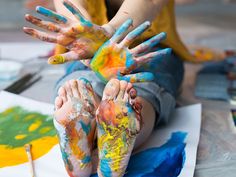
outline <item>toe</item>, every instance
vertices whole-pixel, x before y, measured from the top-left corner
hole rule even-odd
[[[57,98],[56,96],[55,103],[55,109],[57,110],[61,108],[63,104],[63,100],[59,95]]]
[[[62,98],[64,104],[67,100],[66,93],[66,91],[63,85],[62,87],[60,87],[58,91],[58,95]]]
[[[120,80],[120,89],[118,94],[117,99],[123,99],[125,93],[128,83],[126,81],[122,80],[121,82]]]
[[[70,86],[70,81],[67,81],[65,84],[66,96],[67,100],[71,100],[72,96],[73,96],[72,91],[71,84]]]
[[[78,98],[79,98],[79,93],[78,84],[76,80],[71,80],[69,81],[71,88],[73,97]]]
[[[117,79],[111,79],[106,85],[103,93],[103,97],[102,100],[107,100],[108,98],[108,100],[116,98],[119,92],[120,88],[120,81]]]
[[[125,101],[132,100],[132,98],[136,97],[136,90],[134,89],[132,84],[131,83],[127,83],[129,84],[127,85],[125,93],[123,98],[124,100]]]
[[[135,100],[137,96],[137,92],[136,89],[132,88],[128,91],[128,95],[130,95],[128,97],[130,98],[128,98],[131,105],[133,105],[134,101]]]
[[[80,78],[77,82],[78,82],[78,87],[81,99],[87,101],[89,101],[90,105],[92,103],[94,106],[95,104],[95,94],[93,90],[92,86],[88,80],[84,78]]]

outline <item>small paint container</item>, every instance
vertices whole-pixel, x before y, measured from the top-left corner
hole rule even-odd
[[[24,66],[20,63],[13,61],[4,60],[0,60],[0,80],[5,80],[3,81],[11,80],[15,78],[19,75],[20,72],[23,67]]]

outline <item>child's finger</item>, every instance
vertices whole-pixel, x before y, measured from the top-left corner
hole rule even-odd
[[[125,81],[133,83],[138,82],[146,82],[154,80],[154,75],[150,72],[141,72],[139,73],[126,75],[122,76],[124,75],[120,75],[116,78],[120,80],[125,80]]]
[[[80,22],[89,27],[93,26],[92,25],[92,23],[85,18],[77,7],[72,3],[68,0],[63,0],[63,3],[66,8],[74,15],[75,15],[75,16]]]
[[[25,18],[26,20],[31,23],[37,26],[50,31],[55,32],[60,32],[61,29],[60,26],[54,23],[50,22],[44,21],[31,15],[27,14],[26,13]]]
[[[73,51],[68,51],[70,52],[62,53],[64,54],[55,55],[49,58],[48,61],[49,64],[61,64],[71,61],[79,60],[80,57],[78,53],[77,55],[77,53]]]
[[[161,33],[160,33],[156,35],[148,40],[142,43],[134,48],[130,50],[132,54],[135,54],[136,55],[140,53],[146,52],[148,51],[159,43],[166,38],[166,34],[167,33],[163,32]]]
[[[24,27],[23,29],[25,33],[31,35],[31,36],[39,39],[40,40],[52,43],[58,43],[57,37],[54,35],[48,34],[46,33],[32,28]]]
[[[171,48],[165,48],[167,49],[158,50],[160,51],[153,52],[146,54],[145,54],[142,56],[138,57],[134,59],[136,63],[136,66],[139,67],[142,65],[147,63],[151,61],[152,60],[157,60],[162,58],[171,54],[172,50]]]
[[[50,18],[51,18],[60,23],[64,23],[63,24],[67,23],[68,19],[67,21],[67,18],[62,15],[59,14],[53,11],[48,9],[41,6],[37,6],[36,9],[36,10],[38,13]]]
[[[136,28],[132,31],[124,38],[120,44],[121,47],[127,47],[139,36],[150,26],[150,22],[148,21],[147,21],[143,23]]]
[[[124,36],[130,26],[132,25],[133,21],[132,19],[129,19],[127,20],[119,27],[111,38],[110,41],[116,43],[120,41]]]

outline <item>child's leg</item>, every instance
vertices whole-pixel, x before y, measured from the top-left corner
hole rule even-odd
[[[91,153],[93,144],[95,128],[96,124],[95,117],[95,112],[97,108],[98,102],[94,93],[92,87],[88,81],[84,79],[78,80],[72,80],[68,81],[60,88],[58,92],[58,96],[55,100],[55,106],[56,110],[54,123],[58,133],[62,155],[65,165],[67,171],[70,176],[76,176],[83,177],[90,176],[92,168],[91,157]]]
[[[136,139],[135,146],[134,145],[134,150],[144,143],[146,141],[153,131],[156,119],[156,114],[154,108],[151,103],[146,100],[145,98],[141,97],[137,97],[138,100],[142,106],[141,114],[142,116],[142,120],[141,129]]]
[[[126,81],[120,81],[116,79],[111,79],[107,84],[105,88],[103,93],[103,97],[98,109],[96,118],[97,122],[98,138],[99,162],[98,168],[97,173],[98,171],[99,176],[103,176],[108,177],[115,176],[119,177],[124,175],[137,135],[139,133],[141,126],[141,106],[138,102],[136,96],[136,91],[133,87],[131,83],[127,83]]]

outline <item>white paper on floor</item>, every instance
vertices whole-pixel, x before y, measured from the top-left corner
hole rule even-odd
[[[146,149],[152,147],[158,147],[164,144],[170,137],[173,132],[187,132],[186,145],[185,149],[186,155],[184,166],[179,176],[184,177],[192,177],[194,173],[194,168],[195,168],[197,148],[199,140],[200,133],[201,117],[201,104],[197,104],[176,109],[168,125],[162,127],[153,132],[151,136],[142,148],[142,149]],[[68,176],[65,170],[58,145],[55,145],[47,154],[36,160],[34,162],[35,169],[37,177],[66,177]],[[0,92],[0,112],[11,106],[21,105],[27,109],[37,111],[46,114],[53,114],[53,105],[43,103],[32,100],[5,92]],[[20,165],[8,167],[0,168],[0,177],[30,177],[30,170],[27,162]]]

